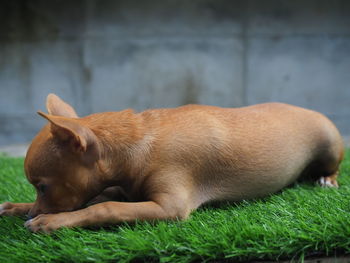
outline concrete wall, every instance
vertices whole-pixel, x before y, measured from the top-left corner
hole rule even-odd
[[[240,1],[220,0],[150,0],[144,1],[94,0],[56,1],[34,0],[28,1],[6,0],[0,2],[0,145],[30,140],[45,122],[36,114],[36,110],[45,110],[45,99],[48,93],[54,92],[75,106],[80,116],[94,112],[118,110],[131,107],[140,110],[151,107],[171,107],[188,103],[199,103],[235,107],[269,101],[282,101],[321,111],[333,119],[344,134],[350,134],[350,0],[322,0],[244,0]]]

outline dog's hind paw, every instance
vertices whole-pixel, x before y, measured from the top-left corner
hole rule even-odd
[[[321,187],[333,187],[337,188],[339,187],[337,181],[330,177],[320,177],[317,182]]]

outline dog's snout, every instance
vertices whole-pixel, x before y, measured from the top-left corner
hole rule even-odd
[[[27,216],[27,220],[30,220],[34,218],[32,215],[28,214],[27,214],[26,218]]]

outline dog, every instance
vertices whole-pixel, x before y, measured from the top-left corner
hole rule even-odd
[[[281,190],[299,179],[313,180],[323,186],[338,187],[337,180],[339,166],[344,154],[343,140],[334,124],[321,113],[294,106],[280,103],[269,103],[239,108],[222,108],[213,106],[189,105],[171,109],[150,109],[137,114],[133,110],[99,113],[79,118],[73,108],[54,94],[49,94],[46,104],[48,113],[38,112],[48,122],[33,140],[28,150],[24,163],[26,177],[36,190],[37,194],[35,203],[5,203],[0,206],[0,215],[29,215],[30,219],[24,225],[32,231],[50,232],[62,227],[79,227],[108,225],[123,222],[186,219],[193,210],[206,203],[225,200],[234,201],[263,197]]]

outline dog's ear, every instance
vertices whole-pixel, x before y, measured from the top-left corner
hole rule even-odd
[[[47,119],[50,123],[51,134],[61,142],[68,144],[72,151],[78,153],[87,153],[95,155],[90,157],[98,158],[97,154],[98,156],[99,151],[98,146],[98,140],[96,136],[93,131],[89,128],[83,125],[76,119],[59,116],[49,115],[39,111],[38,114]]]
[[[47,96],[46,105],[48,111],[50,115],[61,116],[73,118],[78,118],[78,116],[74,109],[68,104],[61,99],[56,95],[51,93]]]

